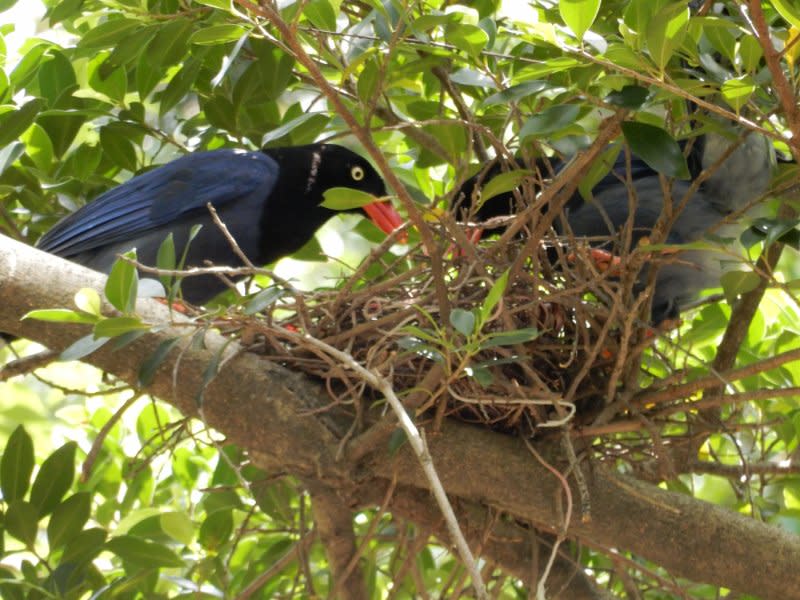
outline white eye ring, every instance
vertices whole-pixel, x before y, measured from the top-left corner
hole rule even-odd
[[[365,175],[364,169],[359,166],[355,166],[351,168],[351,177],[356,181],[360,181],[364,179]]]

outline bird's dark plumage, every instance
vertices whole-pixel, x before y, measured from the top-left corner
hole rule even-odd
[[[593,187],[591,201],[584,201],[577,192],[570,201],[565,212],[566,227],[557,221],[556,228],[559,234],[580,237],[614,237],[630,221],[632,225],[632,244],[636,244],[643,238],[650,235],[664,207],[664,191],[658,174],[641,159],[633,155],[628,170],[625,154],[621,153],[611,171]],[[709,229],[719,224],[731,212],[740,210],[767,192],[773,170],[774,154],[771,144],[761,135],[750,134],[718,165],[692,196],[669,230],[666,243],[678,245],[700,240]],[[702,289],[719,284],[721,254],[707,251],[681,252],[680,263],[664,265],[658,271],[652,305],[651,320],[656,324],[675,317]],[[709,133],[694,140],[688,161],[693,179],[717,163],[737,140],[737,134]],[[476,213],[477,219],[488,218],[514,204],[510,193],[487,200]],[[671,186],[672,203],[676,207],[690,190],[691,181],[672,181]],[[466,181],[457,197],[464,195],[464,205],[469,206],[472,189],[478,184],[477,178],[487,182],[492,176],[492,171]],[[630,208],[631,195],[636,204],[632,215]],[[557,162],[552,166],[556,172],[564,165]],[[632,183],[632,191],[626,185],[628,177]]]
[[[305,146],[249,151],[227,149],[189,154],[138,176],[108,191],[58,223],[39,240],[38,248],[107,273],[118,255],[135,247],[139,262],[155,266],[158,248],[169,233],[173,234],[177,256],[181,255],[193,226],[199,224],[203,227],[189,246],[186,267],[203,266],[207,261],[217,265],[239,266],[241,262],[211,217],[207,205],[212,204],[240,248],[255,265],[268,264],[301,248],[336,211],[321,206],[324,191],[336,187],[354,188],[378,197],[387,195],[382,179],[366,160],[344,147],[328,144],[315,144]],[[202,304],[224,289],[223,283],[211,275],[186,278],[182,286],[184,296],[191,302]],[[384,216],[379,225],[387,233],[402,222],[387,202],[377,202],[373,209]]]

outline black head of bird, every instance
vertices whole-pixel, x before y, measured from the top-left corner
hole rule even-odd
[[[194,226],[203,226],[188,246],[185,267],[209,265],[239,266],[241,262],[229,241],[212,219],[207,204],[212,205],[242,252],[256,265],[268,264],[301,248],[335,212],[321,205],[325,191],[335,187],[353,188],[374,196],[377,202],[360,212],[368,213],[386,234],[403,223],[389,203],[377,199],[386,195],[384,183],[373,167],[363,158],[346,148],[331,144],[314,144],[306,146],[249,151],[226,149],[189,154],[135,177],[108,191],[58,223],[39,240],[38,248],[107,273],[118,255],[135,247],[140,263],[155,266],[159,247],[168,234],[172,233],[177,255],[181,256]],[[185,298],[194,303],[204,303],[226,288],[218,278],[208,275],[185,278],[182,287]]]
[[[690,149],[690,169],[695,180],[702,172],[704,179],[671,224],[665,243],[678,245],[700,240],[709,229],[718,225],[729,214],[757,201],[768,189],[775,160],[772,145],[762,135],[752,134],[742,137],[742,131],[722,131],[709,133],[695,139]],[[625,226],[631,227],[631,241],[634,246],[642,239],[650,236],[664,208],[664,188],[659,175],[637,156],[632,156],[629,163],[623,152],[609,173],[593,187],[590,201],[584,201],[577,192],[569,201],[563,220],[558,219],[555,225],[559,235],[592,238],[617,236]],[[720,255],[713,252],[693,251],[681,253],[679,262],[662,266],[658,271],[651,307],[651,319],[654,324],[673,319],[705,288],[719,285]],[[507,193],[488,200],[477,211],[477,218],[487,218],[514,205],[513,196]],[[478,175],[465,182],[456,198],[461,196],[466,206],[476,195],[473,188],[490,179],[493,173],[490,169],[484,176]],[[691,190],[692,181],[671,181],[671,204],[677,207]]]

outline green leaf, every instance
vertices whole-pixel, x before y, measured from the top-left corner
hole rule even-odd
[[[597,16],[600,5],[600,0],[560,0],[558,3],[559,12],[566,25],[570,28],[578,39],[582,40],[585,33],[592,25]]]
[[[233,519],[231,510],[218,510],[209,515],[201,524],[198,536],[198,540],[201,545],[208,550],[213,551],[217,550],[224,544],[228,542],[230,537],[233,532]]]
[[[150,65],[163,68],[179,62],[186,54],[189,48],[188,41],[193,29],[193,22],[185,17],[171,20],[161,27],[148,45],[143,56]],[[138,68],[142,68],[143,64],[141,61]]]
[[[532,80],[511,86],[486,98],[481,104],[485,107],[501,104],[506,104],[526,98],[537,94],[551,87],[551,84],[543,80]]]
[[[106,542],[105,548],[118,556],[123,560],[138,566],[154,568],[165,567],[181,567],[185,566],[182,560],[173,552],[164,545],[144,540],[140,538],[128,535],[113,538]]]
[[[447,27],[446,34],[447,41],[466,53],[474,57],[478,57],[489,41],[489,36],[484,30],[474,24],[451,24]]]
[[[179,103],[184,101],[189,94],[195,84],[201,68],[201,62],[190,58],[184,63],[182,67],[172,78],[167,85],[166,89],[160,94],[159,115],[161,118]]]
[[[0,489],[5,502],[9,502],[23,498],[29,487],[34,464],[33,441],[22,425],[19,425],[9,437],[0,460]]]
[[[733,303],[739,295],[749,292],[758,287],[760,280],[760,276],[751,271],[730,271],[723,274],[720,279],[721,286],[729,303]]]
[[[81,37],[78,43],[78,48],[91,49],[99,49],[112,47],[124,38],[131,34],[133,30],[141,26],[141,22],[137,19],[129,19],[121,18],[106,21],[88,30],[86,34]]]
[[[653,125],[635,122],[624,122],[621,127],[626,140],[632,152],[638,155],[654,170],[667,176],[679,179],[689,179],[690,175],[686,160],[679,145],[665,130]]]
[[[649,21],[646,34],[648,51],[659,69],[663,71],[670,59],[681,45],[686,34],[690,16],[689,8],[686,3],[680,2],[666,6],[661,10]]]
[[[389,438],[388,447],[389,456],[395,456],[399,450],[408,440],[405,430],[398,426],[392,433]]]
[[[25,151],[25,145],[20,142],[12,142],[12,143],[0,149],[0,175],[2,175],[8,168],[14,164]]]
[[[109,275],[105,288],[105,295],[109,302],[118,310],[124,314],[130,314],[134,312],[137,295],[138,285],[138,273],[134,265],[127,261],[121,258],[116,260]],[[126,253],[122,256],[135,260],[136,254],[135,250]]]
[[[105,125],[100,132],[100,142],[103,150],[113,162],[124,169],[134,172],[137,166],[136,152],[132,143],[127,139],[114,132]]]
[[[32,548],[34,544],[38,530],[38,512],[36,508],[29,503],[19,499],[10,502],[8,509],[5,515],[4,525],[7,532],[17,539],[23,542],[27,547]]]
[[[737,113],[748,101],[757,88],[756,84],[748,74],[740,78],[736,78],[725,81],[721,87],[721,92],[724,99]]]
[[[53,145],[47,133],[42,127],[34,122],[20,138],[25,145],[25,152],[31,159],[37,168],[45,172],[49,171],[53,163],[53,158],[54,154]]]
[[[189,37],[188,44],[207,45],[215,45],[235,42],[250,31],[250,30],[240,25],[234,24],[222,24],[218,25],[214,25],[196,31]]]
[[[482,342],[480,348],[483,349],[500,346],[505,346],[526,343],[534,340],[539,337],[541,332],[536,328],[525,328],[517,330],[493,333],[488,335],[485,341]]]
[[[111,99],[120,103],[124,102],[127,91],[127,86],[128,80],[126,71],[124,67],[114,67],[109,59],[105,61],[98,61],[90,66],[89,85],[98,92],[107,96]]]
[[[98,528],[91,528],[78,533],[66,541],[66,546],[62,555],[60,564],[74,563],[79,564],[92,560],[96,556],[103,550],[103,544],[106,540],[107,534],[105,530]]]
[[[519,187],[526,177],[534,175],[534,171],[523,169],[518,169],[499,174],[491,179],[482,187],[478,208],[491,198],[511,191]]]
[[[56,506],[50,518],[47,528],[48,543],[51,551],[65,545],[75,539],[89,520],[91,509],[91,494],[87,492],[78,492]]]
[[[185,512],[166,512],[160,514],[159,518],[161,529],[168,535],[175,540],[186,545],[190,544],[194,540],[195,529],[194,525]]]
[[[94,324],[100,319],[98,317],[69,309],[42,309],[35,310],[25,314],[21,319],[32,319],[49,322],[74,323]]]
[[[176,266],[176,254],[173,233],[169,233],[159,246],[156,259],[156,265],[158,269],[167,270],[175,270]],[[158,275],[163,287],[168,288],[172,283],[173,277],[166,275]]]
[[[376,198],[372,195],[364,191],[343,187],[335,187],[327,190],[323,193],[324,200],[320,205],[326,208],[338,211],[346,211],[356,209],[376,202]]]
[[[493,284],[480,308],[480,322],[482,326],[488,319],[504,294],[508,284],[510,269],[507,269]]]
[[[138,317],[132,317],[124,316],[122,317],[115,317],[104,319],[96,323],[93,330],[95,337],[100,338],[102,337],[109,338],[117,337],[138,330],[146,330],[150,328],[149,324],[143,323]]]
[[[519,135],[520,139],[524,140],[530,137],[539,137],[556,132],[572,124],[577,120],[580,113],[580,106],[571,104],[553,106],[542,111],[527,120],[520,130]]]
[[[466,337],[471,336],[475,331],[476,319],[473,312],[464,309],[456,308],[451,311],[450,316],[450,324],[459,332]]]
[[[0,147],[3,147],[17,140],[32,124],[38,113],[43,107],[43,101],[40,99],[34,99],[27,102],[19,108],[15,107],[5,112],[0,113]]]
[[[259,313],[282,297],[286,294],[285,290],[276,286],[271,286],[261,290],[254,296],[247,301],[244,308],[245,315],[253,315]]]
[[[323,30],[332,31],[336,31],[336,13],[331,3],[327,0],[312,0],[303,8],[303,13],[310,22],[316,27]]]
[[[41,96],[48,100],[49,106],[54,106],[62,95],[73,91],[77,84],[76,74],[70,61],[63,53],[51,47],[43,57],[37,77]]]
[[[139,370],[138,377],[138,382],[139,386],[146,386],[150,384],[157,370],[171,350],[180,340],[180,338],[172,338],[161,342],[154,352],[143,362]]]
[[[97,291],[91,288],[82,288],[74,295],[74,302],[78,309],[89,315],[100,317],[102,316],[101,309],[101,300]]]
[[[321,115],[321,113],[315,112],[308,112],[297,117],[265,134],[261,140],[261,146],[264,147],[268,146],[273,141],[278,140],[286,136],[295,129],[307,121]]]
[[[78,360],[94,352],[108,342],[109,338],[95,338],[94,334],[90,334],[79,339],[67,348],[61,353],[59,358],[65,361]]]
[[[771,0],[771,3],[775,9],[781,16],[784,19],[794,27],[800,29],[800,5],[798,5],[797,0]]]
[[[645,102],[649,96],[650,91],[646,88],[635,85],[626,85],[619,91],[611,92],[606,98],[606,102],[621,107],[635,110],[641,107]]]
[[[70,488],[73,482],[75,469],[75,457],[77,446],[76,442],[67,442],[49,456],[42,464],[31,489],[30,503],[37,508],[40,517],[49,514],[58,504]]]

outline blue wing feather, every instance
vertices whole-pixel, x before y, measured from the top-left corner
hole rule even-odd
[[[205,211],[208,203],[218,207],[243,199],[258,197],[266,200],[276,183],[279,170],[277,163],[263,152],[224,149],[214,151],[189,154],[134,178],[104,193],[90,203],[58,223],[40,239],[37,245],[40,249],[65,257],[71,257],[86,251],[121,242],[125,242],[169,224],[197,211]]]

